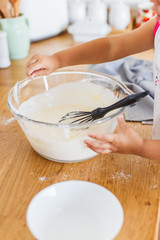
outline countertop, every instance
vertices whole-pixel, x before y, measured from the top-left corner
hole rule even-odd
[[[49,54],[75,45],[70,35],[64,33],[60,35],[46,40],[31,44],[29,55],[26,59],[12,61],[11,67],[4,69],[0,69],[0,239],[7,240],[30,240],[34,239],[27,226],[26,219],[26,210],[31,200],[39,191],[48,186],[55,183],[68,180],[83,180],[99,184],[112,192],[121,202],[124,212],[124,223],[119,233],[115,239],[118,240],[155,240],[158,236],[159,185],[160,173],[160,162],[132,155],[113,154],[103,155],[99,155],[87,161],[67,164],[54,162],[45,159],[36,153],[31,147],[17,122],[7,107],[7,96],[9,91],[16,82],[26,78],[25,71],[25,66],[30,57],[36,53]],[[127,123],[131,126],[143,137],[151,139],[152,125],[143,125],[140,123]],[[140,58],[151,60],[153,59],[154,50],[135,55]],[[68,69],[87,69],[84,65],[67,68]]]

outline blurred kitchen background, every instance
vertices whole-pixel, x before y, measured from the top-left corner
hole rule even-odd
[[[0,0],[0,53],[4,59],[7,55],[5,38],[7,39],[9,55],[10,59],[21,59],[26,57],[28,53],[30,42],[40,41],[41,40],[56,36],[64,32],[68,32],[72,37],[75,42],[83,42],[106,36],[109,34],[120,33],[128,31],[140,26],[143,24],[155,15],[152,9],[152,5],[149,0],[44,0]],[[5,60],[0,65],[0,67],[9,66],[10,63]]]
[[[111,32],[120,32],[132,29],[139,26],[151,18],[154,14],[151,8],[152,5],[149,0],[45,0],[45,7],[44,5],[44,1],[40,0],[21,0],[20,9],[20,13],[24,14],[29,21],[30,35],[30,41],[36,41],[57,35],[66,30],[73,35],[73,39],[78,42],[82,42],[100,37],[105,36]]]

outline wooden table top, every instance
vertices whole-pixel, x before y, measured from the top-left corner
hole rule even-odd
[[[29,58],[35,53],[48,54],[73,46],[74,44],[70,35],[64,33],[59,36],[43,41],[31,44],[30,52],[28,57],[22,60],[12,61],[11,67],[4,69],[0,69],[0,239],[7,240],[25,240],[34,239],[29,230],[26,221],[26,210],[31,200],[39,191],[48,186],[55,183],[68,180],[83,180],[99,184],[112,192],[121,202],[124,212],[124,223],[121,230],[115,239],[118,240],[150,240],[157,239],[159,201],[159,184],[160,174],[158,161],[153,161],[132,155],[111,154],[105,155],[99,155],[94,158],[84,162],[67,164],[54,162],[45,159],[40,156],[32,149],[20,127],[7,107],[7,96],[10,89],[16,82],[26,78],[25,71],[25,65]],[[152,125],[142,125],[139,123],[129,123],[143,138],[151,138]],[[145,59],[153,59],[154,50],[140,54],[135,56]],[[87,66],[75,66],[74,69],[85,69]]]

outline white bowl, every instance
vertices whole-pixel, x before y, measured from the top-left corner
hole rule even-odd
[[[36,239],[43,240],[97,240],[111,240],[117,235],[121,228],[123,223],[123,209],[118,199],[109,191],[103,187],[93,183],[82,181],[66,181],[60,183],[54,184],[40,191],[32,200],[29,205],[27,212],[27,223],[30,230]]]

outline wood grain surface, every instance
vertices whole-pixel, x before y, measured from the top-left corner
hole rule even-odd
[[[27,226],[26,219],[26,210],[31,200],[39,191],[48,186],[55,183],[68,180],[83,180],[99,184],[112,192],[121,202],[124,212],[124,223],[121,230],[115,239],[118,240],[150,240],[157,239],[158,227],[159,195],[160,165],[159,161],[153,161],[136,156],[116,154],[100,155],[92,159],[83,162],[66,164],[53,162],[45,159],[38,155],[31,147],[17,122],[7,107],[7,96],[10,89],[16,82],[26,78],[25,71],[25,65],[29,58],[35,53],[48,54],[73,46],[75,44],[72,40],[71,36],[66,33],[64,33],[59,36],[43,41],[31,44],[30,52],[28,58],[16,61],[12,61],[12,65],[7,69],[0,69],[0,239],[7,240],[30,240],[34,239]],[[139,123],[128,123],[144,138],[151,138],[152,125],[143,125]],[[152,50],[135,56],[145,59],[152,60],[154,51]],[[75,66],[68,69],[86,69],[86,66]]]

